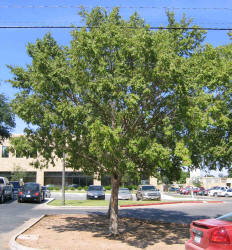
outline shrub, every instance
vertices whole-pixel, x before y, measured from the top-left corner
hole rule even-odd
[[[86,186],[82,189],[87,190],[88,188],[88,186]]]
[[[75,187],[71,187],[70,190],[75,190]]]
[[[66,190],[70,189],[66,186],[63,188]]]
[[[76,189],[80,190],[84,189],[80,186]]]
[[[105,186],[105,190],[111,190],[111,186]]]
[[[54,191],[55,190],[57,191],[61,189],[58,187],[54,187]]]
[[[52,191],[53,189],[54,191],[54,187],[48,187],[48,190]]]

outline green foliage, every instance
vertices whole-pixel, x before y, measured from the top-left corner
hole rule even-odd
[[[21,178],[22,180],[27,176],[27,172],[22,168],[23,167],[18,166],[14,167],[14,168],[11,174],[11,181],[19,181]]]
[[[10,137],[10,131],[15,127],[14,114],[6,98],[3,94],[0,94],[0,142],[4,140],[5,139]]]
[[[84,189],[80,186],[76,189],[80,190]]]
[[[105,186],[105,190],[111,190],[111,186]]]
[[[71,187],[70,190],[73,190],[71,191],[75,190],[75,187]]]
[[[201,187],[202,185],[201,180],[200,182],[199,178],[194,178],[192,181],[191,179],[193,186],[197,187]]]
[[[54,190],[59,191],[61,188],[57,186],[53,188]]]
[[[44,160],[36,163],[37,167],[47,166],[48,163],[55,165],[56,157],[62,158],[64,152],[66,156],[66,166],[75,169],[82,169],[87,174],[97,173],[101,176],[108,175],[119,184],[122,177],[134,174],[135,179],[143,176],[166,176],[170,182],[180,178],[182,166],[191,167],[200,167],[202,163],[210,168],[221,167],[230,167],[232,158],[231,117],[231,87],[232,51],[231,46],[214,48],[210,45],[201,45],[205,35],[205,31],[184,29],[152,31],[136,13],[126,20],[121,17],[117,8],[108,13],[103,8],[95,8],[89,13],[82,9],[81,14],[88,28],[75,29],[71,32],[72,38],[69,47],[62,47],[48,34],[27,46],[27,50],[32,62],[24,68],[8,66],[15,77],[10,82],[19,92],[12,103],[13,111],[28,124],[36,125],[36,129],[26,129],[25,145],[36,149]],[[190,27],[192,22],[184,17],[177,23],[173,13],[167,13],[170,27]]]
[[[129,186],[124,186],[127,188],[132,191],[133,190],[137,190],[137,185],[127,185]]]
[[[190,172],[189,171],[185,171],[181,170],[180,174],[180,178],[176,181],[181,184],[185,184],[186,182],[186,178],[189,178],[190,176]]]
[[[86,192],[88,188],[88,186],[85,186],[83,188]]]

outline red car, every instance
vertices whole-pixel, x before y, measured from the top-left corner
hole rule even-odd
[[[219,217],[215,219],[205,219],[201,220],[193,221],[190,226],[190,234],[191,238],[185,245],[185,250],[216,250],[220,249],[223,250],[227,250],[232,249],[232,212],[223,216]]]

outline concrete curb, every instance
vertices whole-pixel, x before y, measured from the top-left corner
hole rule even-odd
[[[43,218],[47,215],[42,215],[41,217],[37,218],[35,218],[32,222],[28,224],[15,235],[12,237],[9,243],[9,246],[11,250],[40,250],[37,248],[32,248],[24,246],[16,242],[17,237],[21,234],[23,233],[31,227],[35,225],[37,223]]]
[[[176,202],[169,202],[153,203],[140,204],[124,205],[120,205],[120,207],[132,207],[147,206],[165,205],[174,204],[192,203],[225,203],[222,201],[180,201]]]

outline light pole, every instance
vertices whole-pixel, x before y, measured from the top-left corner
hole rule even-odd
[[[64,207],[65,203],[65,154],[63,151],[62,166],[62,204]]]

